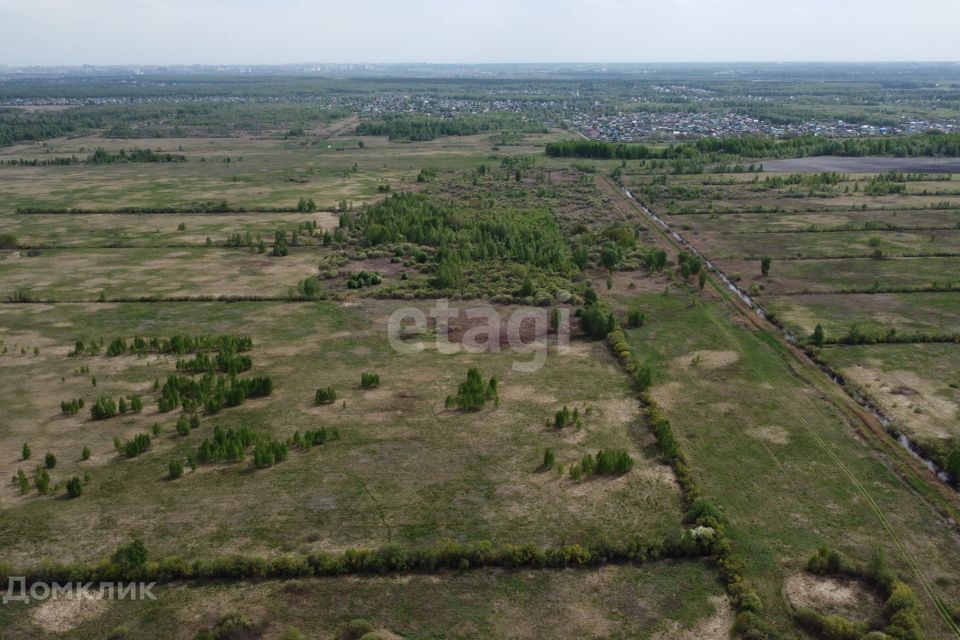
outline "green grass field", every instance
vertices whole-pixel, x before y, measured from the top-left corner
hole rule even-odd
[[[48,562],[95,564],[135,537],[146,545],[151,561],[175,555],[188,562],[244,557],[270,560],[369,549],[428,550],[449,543],[603,548],[632,541],[666,546],[723,535],[732,547],[711,557],[631,562],[598,553],[585,568],[431,568],[374,575],[353,569],[335,577],[176,579],[157,586],[155,602],[58,601],[0,607],[2,637],[104,637],[123,626],[127,637],[192,638],[234,612],[250,620],[250,637],[281,638],[289,626],[321,639],[360,616],[387,638],[584,637],[718,640],[730,637],[737,615],[758,609],[771,638],[809,638],[793,616],[800,606],[883,626],[882,600],[861,581],[813,575],[803,569],[808,558],[825,544],[864,562],[879,550],[917,597],[924,638],[954,637],[944,610],[960,607],[955,496],[885,435],[870,432],[827,378],[746,317],[710,280],[681,277],[676,250],[606,176],[619,162],[580,163],[543,157],[542,145],[567,133],[524,135],[517,145],[500,146],[490,134],[406,144],[352,134],[353,120],[330,124],[291,141],[277,135],[140,140],[137,145],[188,156],[184,163],[140,165],[0,166],[0,230],[19,244],[0,253],[0,407],[0,472],[15,482],[0,484],[0,566],[28,570]],[[909,331],[956,331],[953,293],[787,295],[806,288],[834,291],[874,285],[919,286],[954,279],[955,258],[780,260],[787,254],[819,255],[872,249],[869,232],[772,234],[820,214],[666,215],[666,219],[781,317],[786,326],[806,334],[819,322],[832,337],[853,323]],[[142,353],[68,355],[76,343],[179,335],[250,336],[252,368],[238,376],[270,376],[273,393],[219,411],[198,407],[199,427],[176,429],[182,410],[159,412],[160,387],[185,355]],[[403,306],[429,312],[436,297],[458,307],[486,305],[504,316],[533,303],[574,314],[574,338],[565,350],[551,332],[544,366],[529,373],[512,366],[533,357],[512,352],[500,336],[500,351],[443,353],[430,323],[420,351],[400,354],[387,339],[388,317]],[[932,429],[950,429],[951,416],[935,414],[927,394],[949,407],[957,402],[951,349],[882,346],[823,348],[822,356],[840,369],[918,375],[914,390]],[[651,397],[669,419],[696,486],[717,510],[719,522],[697,527],[688,487],[651,429],[651,408],[603,338],[577,334],[589,322],[588,287],[626,330],[632,356],[652,371]],[[172,480],[169,462],[189,460],[217,429],[248,429],[261,443],[324,427],[340,436],[259,469],[249,448],[241,461],[199,463]],[[801,200],[779,191],[751,192],[751,176],[737,176],[733,185],[703,185],[702,198],[659,199],[651,207],[740,206]],[[218,214],[23,214],[17,207],[108,209],[128,206],[175,207],[222,199],[246,212]],[[100,145],[114,151],[131,144],[92,136],[3,149],[0,159],[83,154]],[[497,381],[497,395],[474,412],[449,406],[471,366]],[[956,232],[883,233],[886,252],[954,246]],[[308,221],[341,237],[330,244],[308,235],[285,256],[270,255],[276,229],[289,233]],[[571,475],[600,450],[626,452],[634,464],[622,475]],[[132,397],[144,401],[144,411],[93,421],[90,408],[99,396]],[[745,559],[740,573],[761,604],[744,604],[717,566],[729,553]],[[406,200],[372,224],[366,215],[390,191],[415,191],[436,210]],[[51,494],[18,487],[17,470],[28,476],[52,453]],[[891,198],[845,194],[801,199],[836,206],[844,199],[884,207]],[[267,214],[256,209],[295,206],[299,198],[312,198],[323,211]],[[224,246],[229,235],[263,236],[267,250]],[[150,449],[129,458],[114,446],[150,433]],[[627,165],[623,180],[632,188],[651,179],[650,170]],[[724,176],[668,176],[670,189]],[[562,408],[576,409],[580,424],[552,427]],[[88,474],[81,496],[68,500],[65,482]],[[347,284],[361,269],[383,277],[367,287]],[[642,266],[656,248],[667,254],[660,271]],[[450,323],[455,342],[474,326],[458,317]],[[760,277],[760,253],[775,256],[770,276]],[[85,408],[65,416],[60,402],[81,398]],[[334,388],[336,401],[318,406],[315,391]],[[860,213],[836,214],[836,225],[867,220]],[[377,388],[362,388],[362,373],[379,374]],[[953,210],[930,211],[939,224],[955,219]],[[297,288],[316,277],[316,299]],[[344,229],[335,212],[347,200]]]

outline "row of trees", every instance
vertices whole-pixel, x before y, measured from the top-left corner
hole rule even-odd
[[[628,144],[579,139],[550,143],[546,144],[546,155],[553,157],[574,157],[604,159],[647,160],[700,159],[707,162],[717,162],[735,158],[763,158],[768,157],[791,158],[810,156],[844,156],[853,157],[876,156],[913,157],[960,157],[960,134],[947,134],[932,133],[906,136],[888,136],[871,138],[827,139],[815,136],[805,136],[789,139],[778,139],[760,136],[720,138],[707,138],[693,142],[657,147],[640,144]]]
[[[634,460],[625,450],[619,449],[599,450],[595,455],[586,454],[579,463],[572,464],[569,471],[570,478],[577,482],[595,475],[622,475],[628,472],[633,468]]]
[[[107,349],[107,355],[113,357],[127,353],[140,354],[150,352],[155,353],[181,355],[194,352],[213,351],[246,352],[253,348],[252,338],[246,336],[175,335],[167,339],[154,337],[149,339],[136,335],[129,344],[123,336],[112,339]],[[96,355],[103,349],[103,339],[86,342],[81,339],[76,339],[74,350],[67,355],[73,357],[85,355]]]
[[[87,163],[94,164],[146,163],[153,163],[186,162],[186,157],[181,154],[159,153],[153,151],[149,149],[143,149],[135,148],[128,152],[123,149],[116,153],[109,152],[102,148],[97,148],[87,159]]]
[[[201,352],[191,359],[181,359],[176,362],[176,369],[194,374],[205,373],[214,373],[218,372],[233,375],[247,371],[252,368],[252,358],[245,355],[238,354],[232,351],[220,351],[212,358],[206,353]]]
[[[210,414],[217,413],[225,407],[239,406],[248,398],[270,396],[273,389],[272,379],[268,376],[257,376],[250,378],[242,378],[205,373],[200,379],[172,374],[168,378],[161,389],[157,407],[163,412],[170,411],[181,405],[186,412],[193,412],[201,408]]]
[[[386,136],[391,140],[425,141],[444,136],[464,136],[507,129],[526,132],[545,133],[543,125],[537,125],[519,116],[500,114],[494,114],[445,118],[413,114],[389,114],[378,120],[368,120],[360,123],[355,130],[358,135]]]

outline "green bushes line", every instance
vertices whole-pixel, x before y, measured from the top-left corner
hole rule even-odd
[[[672,467],[683,494],[686,507],[685,522],[696,527],[687,532],[688,536],[696,536],[696,542],[717,568],[737,613],[735,629],[741,635],[752,640],[777,637],[777,633],[762,617],[762,603],[754,590],[748,586],[743,575],[746,561],[733,550],[732,544],[726,536],[720,517],[720,511],[706,498],[694,479],[689,465],[680,447],[667,417],[648,392],[653,377],[651,368],[638,363],[621,328],[616,325],[607,335],[607,345],[633,380],[646,414],[646,420],[657,441],[663,456]]]
[[[651,541],[640,538],[617,541],[602,541],[589,545],[566,545],[555,547],[543,547],[532,544],[497,544],[487,541],[472,543],[444,542],[431,547],[409,549],[397,544],[388,544],[376,549],[352,548],[340,553],[317,553],[269,558],[238,556],[188,561],[174,555],[150,562],[143,542],[135,541],[118,549],[111,557],[94,564],[64,564],[49,562],[28,570],[6,570],[7,575],[25,575],[28,583],[40,581],[57,581],[138,580],[164,582],[177,580],[232,579],[275,579],[356,574],[374,575],[392,573],[432,572],[492,567],[537,569],[598,566],[609,563],[640,563],[668,558],[700,557],[713,551],[710,537],[688,532],[668,540]],[[0,580],[6,577],[0,570]]]
[[[860,563],[846,557],[834,549],[823,547],[807,562],[807,571],[819,575],[844,575],[862,580],[878,590],[885,599],[883,610],[885,625],[883,630],[869,630],[865,624],[848,620],[840,616],[827,616],[810,609],[802,608],[795,612],[795,618],[801,626],[830,640],[880,640],[886,638],[898,640],[920,640],[922,635],[919,623],[919,603],[911,588],[897,577],[896,573],[888,567],[882,554],[877,552],[869,563]]]

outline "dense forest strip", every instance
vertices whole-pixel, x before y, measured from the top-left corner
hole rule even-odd
[[[449,118],[441,118],[411,114],[391,114],[376,120],[365,120],[356,127],[356,135],[387,136],[390,140],[403,141],[427,141],[446,136],[462,136],[501,131],[516,131],[524,133],[546,133],[548,129],[522,116],[496,114],[461,116]]]
[[[804,136],[791,139],[777,139],[759,136],[702,139],[695,142],[657,146],[606,142],[593,140],[576,139],[546,144],[545,154],[551,157],[565,157],[631,160],[690,160],[699,159],[709,162],[716,162],[730,159],[795,158],[811,156],[835,156],[854,157],[875,156],[898,157],[960,157],[960,134],[916,134],[918,135],[843,139],[825,139],[815,136]]]

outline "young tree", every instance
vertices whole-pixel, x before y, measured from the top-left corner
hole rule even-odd
[[[607,242],[602,246],[600,259],[602,266],[611,272],[616,268],[622,257],[620,248],[615,242]]]
[[[315,396],[315,404],[320,405],[326,405],[331,404],[336,401],[336,391],[331,387],[317,389]]]
[[[178,419],[176,425],[176,432],[181,436],[187,436],[190,432],[190,428],[189,421],[186,415],[181,415]]]
[[[74,476],[66,482],[66,490],[68,498],[71,499],[79,497],[83,492],[83,484],[81,480],[78,476]]]
[[[954,445],[948,456],[946,463],[946,470],[955,485],[960,485],[960,443]]]
[[[37,466],[34,474],[34,484],[40,494],[47,494],[50,488],[50,477],[47,471],[40,466]]]
[[[138,574],[146,564],[148,556],[147,550],[143,542],[139,539],[134,539],[130,544],[119,547],[114,553],[111,558],[113,564],[117,570],[118,574],[129,579],[132,576]]]
[[[361,387],[365,389],[370,389],[375,388],[379,386],[380,382],[379,374],[373,373],[369,373],[365,372],[361,374]]]
[[[86,461],[90,459],[91,455],[91,451],[89,447],[88,446],[84,446],[82,450],[81,456],[82,460]]]
[[[44,463],[45,467],[49,469],[53,469],[56,465],[57,461],[55,455],[50,452],[46,452],[44,459]]]
[[[491,378],[489,382],[485,382],[479,370],[474,367],[468,370],[466,381],[459,385],[455,403],[461,409],[467,411],[478,410],[483,407],[487,400],[498,400],[496,377]]]
[[[28,445],[29,444],[24,443],[22,449],[22,460],[29,460],[32,454],[31,450]]]
[[[135,413],[140,413],[143,409],[143,403],[141,398],[138,394],[134,394],[131,399],[130,406],[130,410]]]
[[[769,256],[765,256],[761,258],[761,273],[763,277],[768,277],[769,273],[772,261],[772,260]]]
[[[819,347],[824,345],[825,339],[825,335],[822,326],[818,323],[815,328],[813,333],[811,337],[811,340],[814,345]]]
[[[29,482],[26,475],[22,469],[18,469],[17,475],[13,479],[17,485],[22,495],[28,492],[30,487]]]
[[[281,230],[277,230],[275,233],[275,239],[273,247],[273,256],[279,257],[288,255],[288,247],[285,232]]]
[[[174,460],[169,463],[168,468],[169,476],[171,480],[175,480],[180,478],[183,474],[184,470],[184,466],[182,462],[178,460]]]
[[[114,400],[106,396],[101,396],[91,407],[91,416],[96,420],[102,420],[110,418],[116,415],[117,411],[117,406]]]
[[[556,455],[553,449],[549,448],[545,450],[543,460],[543,465],[542,465],[544,469],[549,469],[553,468],[556,462]]]
[[[707,277],[706,270],[702,269],[699,273],[698,279],[699,289],[703,290],[705,286]]]

